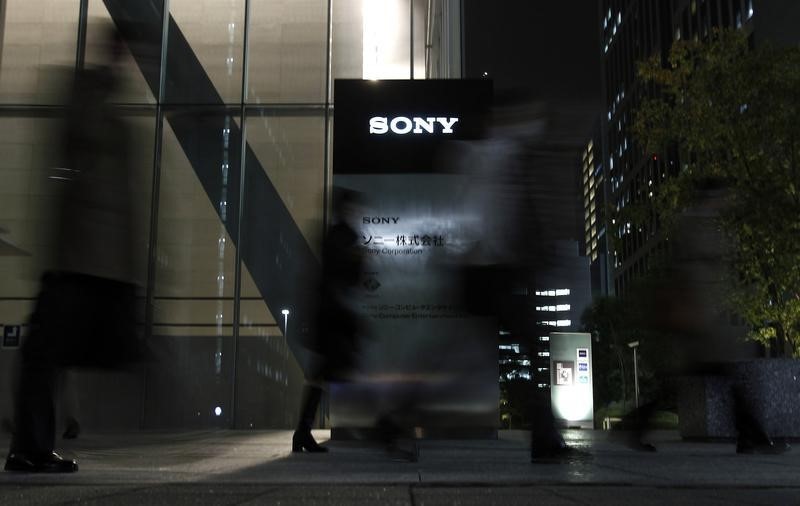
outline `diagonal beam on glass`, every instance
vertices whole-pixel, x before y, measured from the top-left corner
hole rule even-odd
[[[224,215],[219,203],[219,189],[223,186],[221,166],[223,162],[222,154],[218,147],[220,130],[229,128],[229,145],[238,147],[242,141],[242,130],[234,121],[226,124],[224,115],[210,115],[204,118],[211,124],[211,128],[198,129],[194,115],[175,114],[166,118],[208,197],[230,236],[240,250],[240,254],[275,321],[279,321],[279,308],[290,306],[300,322],[311,320],[311,295],[302,280],[314,280],[319,269],[319,263],[250,145],[245,148],[245,184],[247,205],[243,209],[242,236],[253,240],[240,241],[237,233],[239,224],[239,192],[228,192],[226,209],[235,210]],[[154,95],[158,96],[159,80],[158,56],[162,26],[162,2],[158,0],[102,0],[124,39],[145,42],[129,44],[132,54]],[[167,67],[169,71],[166,91],[180,90],[182,103],[207,105],[223,109],[226,105],[174,19],[169,16]],[[228,153],[227,163],[233,168],[242,167],[240,151],[232,148]],[[239,188],[241,171],[230,170],[225,185],[230,188]],[[299,348],[296,344],[298,333],[294,333],[288,344],[297,355]]]

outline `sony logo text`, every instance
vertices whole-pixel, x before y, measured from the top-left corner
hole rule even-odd
[[[390,131],[396,134],[434,134],[439,128],[442,134],[452,134],[454,125],[460,120],[456,117],[410,117],[400,116],[392,118],[376,116],[369,119],[369,134],[383,135]]]
[[[362,224],[397,224],[399,221],[399,217],[387,216],[366,216],[362,217]]]

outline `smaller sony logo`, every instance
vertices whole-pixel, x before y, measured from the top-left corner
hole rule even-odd
[[[396,134],[435,134],[439,129],[442,134],[452,134],[454,125],[459,121],[459,117],[410,117],[400,116],[392,118],[376,116],[369,119],[369,134],[383,135],[390,131]]]
[[[366,216],[362,217],[362,224],[397,224],[399,221],[399,217],[387,216]]]

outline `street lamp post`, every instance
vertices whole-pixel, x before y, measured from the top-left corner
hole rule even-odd
[[[281,353],[282,361],[282,374],[286,377],[288,368],[287,364],[288,336],[288,317],[290,313],[289,309],[284,308],[280,311],[284,318],[284,327],[283,331],[284,335],[284,348]],[[283,413],[284,419],[288,421],[286,390],[285,380],[281,390],[282,394]]]
[[[635,398],[635,407],[638,408],[639,406],[639,389],[638,376],[637,353],[637,348],[639,345],[639,341],[628,342],[628,346],[632,349],[633,353],[634,378]]]
[[[287,309],[282,309],[281,313],[284,317],[284,338],[288,337],[287,336],[288,330],[288,317],[290,313],[291,312]]]

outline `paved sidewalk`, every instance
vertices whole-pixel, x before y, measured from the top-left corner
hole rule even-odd
[[[61,454],[79,459],[80,471],[73,475],[32,475],[0,472],[0,505],[81,504],[138,505],[227,504],[333,505],[356,504],[427,505],[490,505],[547,504],[564,505],[739,504],[800,505],[800,449],[781,456],[736,455],[731,443],[689,443],[681,441],[674,432],[663,432],[653,435],[660,451],[654,454],[634,452],[622,446],[619,434],[597,431],[566,431],[570,444],[590,453],[592,457],[559,464],[531,464],[524,433],[504,430],[498,440],[419,441],[420,461],[416,463],[392,462],[378,446],[355,442],[330,442],[329,454],[292,454],[290,450],[291,432],[204,431],[172,433],[89,434],[63,445]],[[314,431],[319,441],[327,438],[327,431]],[[0,444],[7,448],[7,439],[0,438]]]

